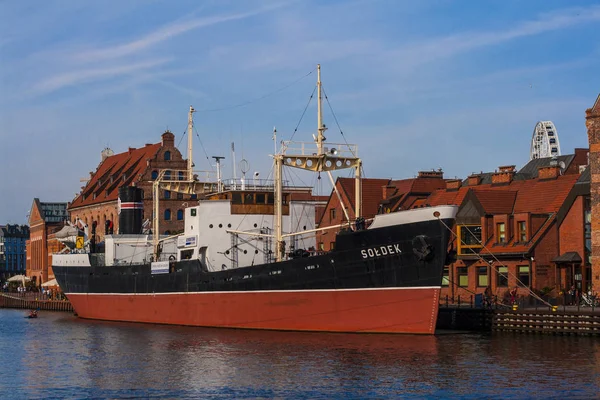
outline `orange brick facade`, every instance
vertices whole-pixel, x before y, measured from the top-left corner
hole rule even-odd
[[[594,287],[596,291],[600,290],[600,94],[593,107],[586,111],[586,122],[589,144],[589,166],[591,174],[590,190],[592,215],[591,219],[592,229],[592,279]]]

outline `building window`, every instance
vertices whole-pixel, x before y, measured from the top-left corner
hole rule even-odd
[[[449,286],[450,281],[449,278],[449,267],[447,266],[445,266],[443,271],[442,282],[442,286]]]
[[[482,267],[478,267],[477,272],[478,270],[478,286],[481,287],[485,287],[489,286],[488,273],[488,267],[484,266]]]
[[[468,287],[468,271],[467,267],[457,267],[457,269],[458,283],[460,287]]]
[[[177,199],[179,200],[183,200],[183,193],[177,193]]]
[[[524,285],[528,287],[530,286],[530,270],[529,265],[525,265],[523,266],[519,266],[518,269],[518,275],[519,279],[523,284]]]
[[[508,287],[508,267],[504,266],[501,266],[497,268],[498,273],[497,276],[497,287]]]
[[[180,180],[184,180],[184,173],[183,171],[179,171],[178,174],[178,179]]]
[[[166,209],[164,213],[164,218],[166,221],[170,221],[171,219],[171,211],[170,209]]]
[[[183,210],[178,210],[177,213],[177,220],[183,220],[183,216],[184,214]]]
[[[319,250],[324,251],[324,244],[325,243],[321,242],[319,244]]]
[[[197,194],[195,193],[191,195],[191,200],[196,200],[197,198]]]
[[[526,222],[524,221],[520,221],[518,222],[519,242],[524,243],[528,242],[527,241]]]
[[[497,243],[501,244],[506,243],[506,229],[505,223],[500,223],[496,224],[496,233]]]
[[[335,220],[336,216],[336,210],[337,209],[334,208],[330,209],[330,221],[331,221]]]
[[[170,161],[171,159],[171,152],[169,151],[165,151],[164,156],[164,160],[166,161]]]
[[[333,242],[330,242],[330,250],[334,250],[335,248],[335,244],[337,243]]]
[[[151,179],[154,180],[158,177],[158,171],[154,170],[153,170],[151,174]]]
[[[166,199],[170,199],[171,197],[171,192],[167,190],[166,190],[164,194],[164,198]]]
[[[591,266],[592,244],[592,232],[591,223],[592,219],[591,206],[591,201],[590,197],[586,197],[584,207],[584,264]]]
[[[460,225],[458,231],[458,247],[457,255],[470,255],[475,253],[479,253],[482,247],[481,240],[481,225]]]
[[[164,180],[171,180],[171,172],[170,170],[166,170],[164,176]]]

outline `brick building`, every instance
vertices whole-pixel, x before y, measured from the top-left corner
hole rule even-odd
[[[12,276],[25,273],[26,267],[26,242],[29,238],[30,233],[28,225],[10,225],[0,226],[0,281],[4,281]]]
[[[459,295],[469,297],[472,293],[483,292],[488,285],[501,298],[508,294],[509,288],[524,285],[537,290],[552,290],[555,296],[560,290],[573,284],[585,288],[589,282],[589,269],[583,261],[585,253],[584,223],[586,216],[585,174],[578,173],[585,168],[587,149],[577,149],[575,154],[552,158],[534,159],[517,172],[513,166],[502,166],[497,172],[470,175],[465,181],[455,180],[446,181],[446,189],[435,191],[422,205],[434,205],[451,204],[460,205],[452,245],[457,254],[457,260],[446,269],[442,295],[455,298]]]
[[[591,109],[586,110],[586,124],[590,149],[589,156],[590,181],[591,203],[591,211],[590,215],[591,233],[590,231],[592,254],[591,252],[592,276],[593,284],[596,291],[600,290],[600,94]]]
[[[33,201],[29,216],[29,223],[31,232],[30,238],[27,242],[27,270],[26,275],[36,282],[37,286],[54,278],[51,266],[52,264],[52,253],[60,251],[64,246],[52,235],[61,229],[68,220],[67,203],[51,203],[41,202],[37,197]]]
[[[167,131],[162,134],[160,143],[148,144],[140,148],[130,148],[125,152],[114,155],[110,149],[105,149],[102,153],[101,161],[95,172],[90,172],[90,179],[73,201],[69,205],[70,218],[73,222],[78,218],[87,224],[91,230],[93,222],[97,222],[96,238],[97,242],[103,241],[107,221],[112,222],[114,234],[118,232],[118,187],[134,185],[142,189],[144,193],[144,218],[151,221],[153,209],[152,190],[152,181],[156,179],[160,170],[166,169],[165,179],[177,180],[184,180],[184,173],[179,171],[187,169],[187,161],[183,159],[181,153],[175,146],[173,133]],[[196,196],[160,190],[160,210],[159,219],[161,234],[172,234],[183,230],[183,219],[185,203]]]

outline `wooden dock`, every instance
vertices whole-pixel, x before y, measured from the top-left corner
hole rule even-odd
[[[560,312],[549,310],[545,311],[524,309],[522,310],[495,310],[492,320],[492,330],[498,332],[513,332],[533,334],[567,335],[582,336],[600,336],[600,313],[598,309],[594,310],[564,311]]]
[[[71,303],[67,300],[40,300],[33,296],[25,296],[25,297],[8,293],[0,293],[0,308],[7,308],[28,309],[32,310],[36,309],[50,311],[61,311],[74,312]]]

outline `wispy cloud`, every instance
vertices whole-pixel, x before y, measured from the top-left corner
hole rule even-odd
[[[73,71],[56,75],[42,81],[34,86],[29,94],[36,95],[46,94],[66,87],[99,79],[105,79],[133,73],[138,71],[148,69],[166,63],[170,59],[160,59],[156,60],[148,61],[133,64],[105,67],[107,68],[85,69]]]
[[[600,6],[592,6],[585,8],[574,8],[566,9],[556,12],[543,14],[533,20],[523,22],[506,30],[498,31],[478,31],[468,32],[442,37],[437,37],[415,43],[389,52],[387,56],[395,59],[400,58],[406,61],[401,64],[404,70],[412,70],[420,65],[439,59],[449,57],[469,51],[489,46],[496,45],[516,39],[529,36],[537,35],[547,32],[559,30],[577,25],[596,21],[600,21]]]
[[[140,38],[120,45],[82,52],[77,54],[74,58],[79,61],[89,62],[116,58],[130,55],[177,36],[196,29],[203,28],[226,22],[244,19],[277,9],[285,5],[287,3],[279,3],[246,12],[212,16],[194,19],[187,21],[173,23],[163,27]]]

